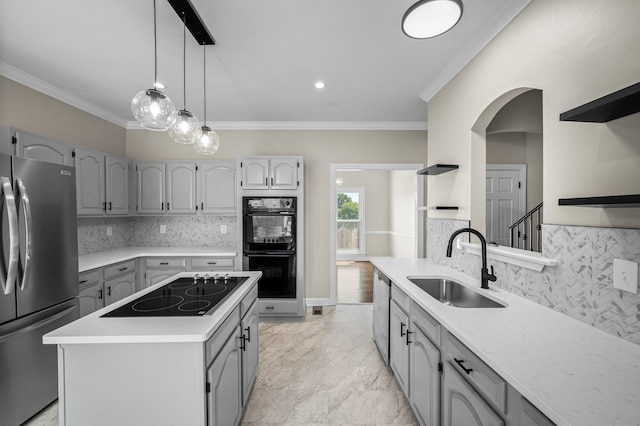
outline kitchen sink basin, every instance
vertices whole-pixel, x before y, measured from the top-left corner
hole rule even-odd
[[[438,301],[446,305],[463,308],[502,308],[506,306],[491,299],[486,297],[478,292],[455,281],[442,278],[430,278],[408,277],[406,278]]]

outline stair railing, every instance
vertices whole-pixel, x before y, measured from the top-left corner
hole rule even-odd
[[[510,243],[511,247],[519,248],[525,250],[541,252],[542,247],[541,240],[542,208],[544,203],[540,203],[512,225],[509,227],[510,233]]]

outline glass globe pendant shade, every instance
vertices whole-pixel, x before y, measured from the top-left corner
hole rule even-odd
[[[220,140],[218,134],[206,125],[203,125],[201,128],[200,134],[194,145],[195,151],[201,154],[214,154],[218,149],[220,145]]]
[[[133,98],[131,105],[132,112],[136,120],[145,128],[156,131],[167,131],[175,119],[172,115],[176,110],[175,106],[168,96],[155,88],[141,91]]]
[[[199,122],[198,118],[188,111],[183,109],[184,110],[174,111],[172,119],[173,123],[169,129],[168,132],[170,136],[175,142],[183,144],[193,144],[200,133]]]
[[[456,25],[462,16],[463,6],[461,0],[420,0],[410,7],[404,15],[402,21],[402,30],[408,37],[418,39],[423,39],[435,37],[448,31]]]

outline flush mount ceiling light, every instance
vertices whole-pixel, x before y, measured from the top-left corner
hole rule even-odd
[[[220,143],[220,139],[216,132],[207,126],[206,113],[206,45],[203,45],[204,79],[204,119],[201,126],[200,131],[196,139],[194,146],[195,151],[201,154],[208,154],[206,155],[214,154],[218,150]]]
[[[156,19],[156,0],[153,1],[154,33],[154,85],[152,89],[143,90],[134,97],[131,104],[131,110],[136,120],[145,128],[156,131],[166,131],[172,124],[172,114],[176,109],[171,99],[158,89],[157,80],[157,42]]]
[[[420,0],[411,6],[404,15],[402,19],[402,31],[409,37],[417,39],[423,39],[435,37],[446,32],[455,26],[462,16],[463,6],[461,0]]]
[[[183,144],[192,144],[194,143],[199,132],[198,118],[186,109],[186,23],[186,16],[183,12],[183,102],[184,108],[173,113],[170,119],[173,123],[169,129],[169,134],[175,142]]]

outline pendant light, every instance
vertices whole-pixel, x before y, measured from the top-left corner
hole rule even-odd
[[[206,115],[206,62],[206,45],[203,45],[204,79],[204,119],[198,136],[195,142],[194,147],[195,151],[201,154],[208,154],[206,155],[214,154],[218,150],[220,143],[220,139],[216,132],[207,126]]]
[[[417,39],[423,39],[435,37],[448,31],[456,25],[462,16],[463,6],[461,0],[420,0],[411,6],[404,15],[402,19],[402,31],[409,37]]]
[[[136,120],[145,128],[156,131],[166,131],[173,123],[172,118],[172,114],[176,109],[171,99],[162,92],[158,90],[157,75],[157,50],[156,11],[156,1],[154,0],[153,4],[154,18],[154,77],[153,88],[141,91],[133,98],[131,105],[132,112]]]
[[[173,123],[169,129],[169,134],[174,141],[181,144],[193,144],[199,132],[198,119],[196,116],[186,109],[186,16],[183,11],[182,15],[183,19],[183,105],[184,105],[183,109],[173,112],[171,120]]]

